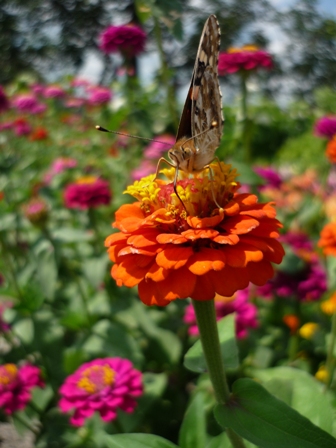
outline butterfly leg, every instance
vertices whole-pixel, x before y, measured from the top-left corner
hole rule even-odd
[[[212,171],[210,165],[207,165],[203,168],[205,169],[209,169],[209,173],[211,189],[212,197],[214,202],[218,208],[219,209],[221,210],[222,208],[218,203],[215,197],[214,191],[213,188],[214,179]],[[219,159],[216,157],[214,158],[218,160],[218,163],[220,163]]]
[[[185,211],[187,212],[187,210],[177,191],[177,181],[179,169],[178,166],[175,165],[170,162],[164,158],[162,158],[164,157],[160,158],[158,162],[156,171],[154,181],[158,178],[160,164],[163,162],[164,162],[175,169],[174,182],[173,180],[174,191],[176,195],[181,203]]]
[[[163,157],[161,157],[158,161],[155,175],[154,182],[158,177],[159,173],[159,169],[162,162],[164,162],[168,165],[172,167],[176,168],[176,166],[167,160]]]

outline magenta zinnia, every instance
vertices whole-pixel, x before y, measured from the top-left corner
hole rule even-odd
[[[132,413],[136,407],[137,403],[135,399],[142,395],[143,391],[142,380],[142,374],[138,370],[134,369],[132,364],[128,359],[114,358],[106,358],[104,359],[97,359],[84,364],[74,373],[67,378],[60,389],[61,398],[59,405],[62,412],[75,411],[69,422],[76,426],[82,426],[87,418],[91,417],[94,412],[98,412],[104,421],[110,421],[116,419],[117,415],[117,410],[120,409],[128,413]]]
[[[139,26],[131,24],[118,26],[110,26],[102,32],[99,38],[100,42],[100,49],[107,54],[114,53],[119,51],[129,57],[134,56],[142,52],[144,49],[146,38],[146,34]]]
[[[44,387],[44,383],[41,378],[41,374],[40,369],[34,366],[27,364],[23,366],[19,367],[13,364],[0,365],[0,407],[3,408],[6,414],[11,414],[16,411],[24,409],[27,404],[31,399],[31,389],[34,387]]]
[[[208,169],[196,174],[194,178],[188,178],[187,174],[180,172],[182,179],[178,181],[177,190],[183,205],[174,192],[172,180],[176,169],[162,170],[170,181],[155,180],[153,175],[136,182],[126,190],[137,199],[136,203],[124,205],[116,212],[116,222],[112,225],[120,231],[107,237],[105,244],[108,248],[110,258],[114,263],[111,274],[119,286],[138,287],[139,297],[145,304],[164,306],[175,300],[190,297],[196,300],[212,300],[216,293],[223,296],[232,296],[237,290],[246,288],[250,282],[259,285],[265,284],[273,275],[272,263],[281,263],[284,253],[281,244],[277,241],[281,224],[275,218],[276,213],[271,203],[258,204],[256,195],[238,193],[239,184],[234,180],[237,174],[229,165],[214,163],[211,167],[213,174],[213,180],[209,179]]]
[[[321,137],[325,137],[331,139],[335,134],[336,136],[336,116],[333,116],[329,115],[331,116],[326,116],[322,117],[318,120],[316,122],[314,126],[314,131],[317,136]]]
[[[240,48],[231,48],[225,53],[219,53],[218,69],[218,73],[222,75],[234,73],[240,70],[249,71],[260,67],[270,69],[273,65],[272,58],[270,54],[265,51],[260,50],[259,48],[253,45],[247,45]]]
[[[79,178],[76,183],[69,184],[64,191],[64,198],[66,207],[71,208],[86,209],[91,208],[95,208],[102,205],[108,205],[111,200],[111,193],[109,185],[107,181],[91,176]]]

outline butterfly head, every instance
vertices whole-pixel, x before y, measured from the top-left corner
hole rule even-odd
[[[173,147],[168,151],[168,155],[174,166],[178,167],[183,170],[188,161],[192,158],[196,151],[196,149],[192,139],[188,139],[187,137],[183,137],[177,141]]]

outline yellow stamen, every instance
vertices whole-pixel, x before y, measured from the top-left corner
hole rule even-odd
[[[6,364],[2,366],[0,366],[0,384],[3,385],[7,385],[11,383],[16,379],[18,371],[17,367],[13,364]]]
[[[115,371],[107,365],[102,366],[98,365],[88,367],[88,368],[81,373],[81,379],[78,381],[77,386],[85,391],[89,394],[93,394],[100,391],[106,387],[112,385],[114,381],[115,377]]]
[[[91,184],[96,182],[97,181],[97,177],[93,176],[85,176],[78,178],[76,181],[77,184]]]

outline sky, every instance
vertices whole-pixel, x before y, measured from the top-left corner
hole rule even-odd
[[[142,55],[139,60],[139,74],[140,78],[145,85],[151,82],[156,71],[159,67],[159,60],[157,54],[151,53]],[[97,82],[101,73],[102,67],[101,61],[93,54],[89,54],[83,68],[80,73],[80,76],[84,77],[93,82]],[[270,52],[276,55],[281,55],[285,47],[286,36],[273,26],[269,26],[267,29],[267,35],[270,40],[270,44],[269,48]],[[336,0],[318,0],[318,7],[321,12],[336,19]],[[285,11],[289,7],[293,6],[298,0],[268,0],[277,7],[277,9]],[[193,0],[197,2],[200,0]]]

